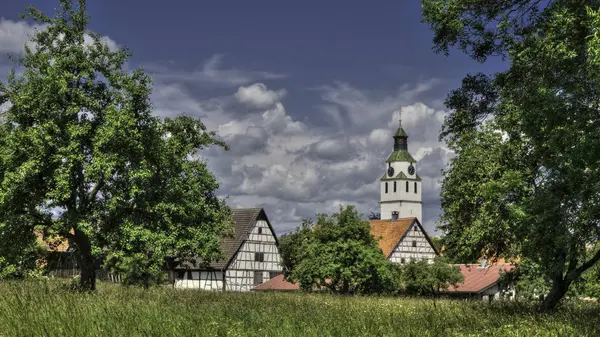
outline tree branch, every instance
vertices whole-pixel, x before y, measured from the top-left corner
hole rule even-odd
[[[94,187],[90,193],[88,197],[88,203],[90,203],[94,202],[97,195],[99,191],[104,185],[104,177],[103,173],[98,182]]]
[[[577,273],[577,277],[580,275],[599,261],[600,261],[600,250],[598,250],[594,256],[589,260],[587,261],[575,270],[575,273]]]

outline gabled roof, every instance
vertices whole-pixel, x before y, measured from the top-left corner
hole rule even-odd
[[[447,292],[452,293],[480,293],[488,289],[498,283],[501,271],[507,272],[512,270],[516,266],[509,264],[496,264],[481,268],[480,265],[474,264],[462,264],[458,265],[465,280],[461,283],[457,284],[457,287],[450,287]]]
[[[262,291],[268,290],[287,291],[300,291],[300,283],[292,283],[285,280],[283,274],[281,274],[253,288],[253,290]]]
[[[378,244],[383,252],[384,256],[388,257],[409,228],[410,228],[411,224],[416,221],[416,218],[403,218],[397,219],[393,224],[391,220],[370,220],[371,230],[371,234],[375,239],[379,239]]]
[[[232,215],[235,227],[233,237],[223,239],[221,247],[223,251],[223,258],[224,259],[210,263],[210,268],[217,269],[226,269],[233,259],[241,247],[245,240],[247,240],[250,232],[258,220],[264,218],[275,238],[277,245],[278,243],[278,239],[263,209],[261,208],[246,208],[244,209],[232,209]],[[203,269],[199,263],[190,263],[186,262],[175,268],[178,269]]]
[[[417,174],[416,173],[414,178],[410,178],[407,176],[401,171],[394,177],[389,177],[386,172],[384,174],[380,180],[384,181],[387,180],[396,180],[400,179],[405,180],[410,180],[421,181],[421,179],[419,175]]]

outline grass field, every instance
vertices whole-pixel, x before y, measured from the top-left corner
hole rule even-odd
[[[185,290],[126,288],[110,284],[100,284],[97,293],[89,294],[66,292],[57,282],[0,282],[0,336],[307,336],[600,336],[600,307],[596,304],[567,305],[552,315],[539,315],[530,307],[512,304],[484,304],[480,302],[439,301],[435,309],[431,300],[399,298],[336,297],[328,295],[287,294],[283,293],[215,293]]]

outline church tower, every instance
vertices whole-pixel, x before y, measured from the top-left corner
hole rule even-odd
[[[394,135],[394,150],[387,158],[386,163],[385,172],[381,179],[380,215],[382,220],[415,217],[422,223],[422,214],[421,179],[417,173],[416,162],[408,151],[407,144],[407,140],[408,136],[402,127],[401,120],[400,120],[398,129]]]

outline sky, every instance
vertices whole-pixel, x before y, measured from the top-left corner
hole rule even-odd
[[[403,126],[408,135],[409,150],[417,161],[417,172],[423,179],[423,222],[430,235],[437,235],[435,230],[440,212],[441,173],[453,154],[437,139],[446,111],[443,102],[449,91],[460,86],[461,79],[468,73],[500,71],[503,66],[499,59],[481,65],[454,49],[448,56],[432,52],[432,32],[427,25],[420,23],[420,1],[392,1],[350,2],[341,0],[288,2],[267,0],[243,1],[209,1],[103,0],[88,2],[90,29],[104,36],[104,40],[112,49],[127,46],[133,53],[127,64],[128,69],[142,67],[153,76],[152,101],[155,115],[172,117],[183,114],[199,118],[231,146],[228,152],[214,148],[202,152],[209,167],[220,183],[219,193],[233,207],[263,207],[276,232],[282,234],[291,231],[305,218],[314,218],[316,213],[334,213],[343,205],[355,205],[361,213],[379,212],[379,179],[386,170],[385,160],[393,148],[393,136],[401,112]],[[2,0],[0,4],[0,76],[2,80],[13,66],[5,55],[19,53],[36,26],[34,22],[18,18],[27,5],[32,5],[53,17],[59,0]]]

